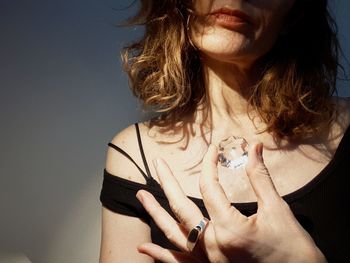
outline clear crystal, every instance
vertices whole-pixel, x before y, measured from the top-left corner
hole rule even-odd
[[[243,138],[239,137],[231,136],[219,142],[219,153],[218,157],[220,164],[224,167],[226,167],[232,169],[236,169],[245,165],[248,159],[248,145],[247,141]]]

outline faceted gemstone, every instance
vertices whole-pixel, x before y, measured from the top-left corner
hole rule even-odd
[[[219,153],[218,157],[220,164],[224,167],[226,167],[232,169],[236,169],[245,165],[248,159],[248,144],[246,140],[244,138],[240,137],[231,136],[219,142]]]

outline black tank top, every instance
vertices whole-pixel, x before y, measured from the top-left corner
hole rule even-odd
[[[349,212],[345,212],[349,209],[350,199],[350,127],[348,127],[339,145],[333,158],[323,170],[313,179],[308,183],[299,189],[282,197],[290,207],[298,221],[311,236],[317,245],[324,254],[329,262],[348,262],[350,259],[350,229],[349,225],[350,219]],[[139,166],[127,153],[117,146],[111,143],[107,144],[121,153],[134,163],[146,180],[146,184],[137,183],[111,174],[104,169],[104,175],[102,188],[100,196],[100,200],[105,208],[117,213],[140,218],[146,222],[151,227],[151,237],[153,242],[167,248],[178,249],[171,244],[149,216],[135,196],[138,190],[144,189],[152,193],[165,210],[173,215],[164,193],[159,184],[155,181],[151,175],[143,148],[138,124],[135,124],[137,137],[141,155],[143,160],[146,172],[143,171]],[[248,203],[232,203],[242,214],[249,216],[257,212],[257,202],[250,202]],[[189,197],[200,209],[205,217],[209,217],[202,199]]]

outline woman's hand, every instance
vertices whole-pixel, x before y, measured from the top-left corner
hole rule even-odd
[[[258,209],[256,214],[246,217],[230,204],[219,182],[217,172],[217,150],[215,146],[210,146],[203,160],[203,165],[200,180],[200,189],[204,203],[211,219],[193,251],[189,252],[187,245],[187,236],[193,227],[199,223],[203,216],[200,210],[184,193],[166,163],[162,160],[158,159],[155,163],[157,174],[163,189],[169,201],[170,206],[180,223],[175,220],[162,208],[151,194],[143,190],[137,192],[137,197],[169,240],[179,248],[182,252],[171,251],[154,244],[143,244],[139,247],[139,251],[163,262],[278,262],[326,262],[325,258],[315,244],[310,236],[297,221],[288,205],[278,194],[271,179],[262,157],[262,144],[254,144],[249,151],[246,172],[257,197]]]

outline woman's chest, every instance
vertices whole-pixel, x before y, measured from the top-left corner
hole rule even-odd
[[[279,158],[275,161],[266,157],[265,160],[266,166],[278,193],[282,196],[289,194],[296,191],[306,185],[319,175],[323,169],[327,166],[328,162],[324,161],[316,161],[304,158],[300,158],[293,156],[293,158]],[[241,168],[233,171],[226,168],[218,167],[218,172],[219,180],[229,200],[234,203],[251,202],[256,201],[256,196],[252,187],[251,186],[249,179],[244,168]],[[183,186],[190,191],[191,187]],[[201,194],[197,192],[196,195]]]
[[[292,193],[303,187],[309,183],[321,173],[329,164],[342,139],[344,132],[335,125],[332,130],[334,134],[338,134],[338,136],[329,137],[315,137],[312,142],[304,143],[287,144],[287,147],[275,147],[273,139],[265,136],[257,139],[264,142],[264,150],[263,154],[264,162],[268,170],[278,192],[282,196]],[[161,157],[168,163],[170,168],[186,194],[194,197],[201,198],[199,183],[203,158],[208,148],[208,142],[200,139],[191,139],[182,147],[175,143],[165,144],[153,144],[151,159]],[[229,200],[236,203],[256,201],[256,197],[243,166],[234,170],[223,167],[219,163],[217,169],[219,180]],[[152,174],[155,174],[155,169],[151,167]]]
[[[287,152],[267,149],[264,150],[264,161],[277,190],[281,196],[294,192],[307,184],[315,178],[328,164],[331,157],[326,153],[312,147],[301,147],[295,150]],[[190,196],[201,198],[199,183],[203,156],[207,150],[198,148],[178,152],[173,150],[171,156],[167,156],[166,150],[161,157],[166,160],[185,193]],[[219,162],[217,169],[219,180],[229,200],[234,203],[249,202],[256,201],[256,197],[243,166],[237,169],[231,169],[221,166]]]

